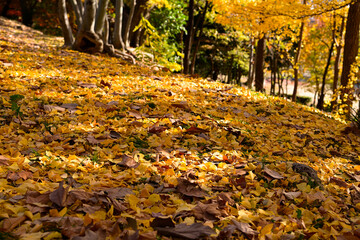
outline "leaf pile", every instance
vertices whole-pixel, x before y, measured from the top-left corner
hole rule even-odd
[[[356,239],[360,237],[360,187],[360,169],[359,165],[360,137],[344,124],[309,108],[240,88],[200,79],[194,79],[133,65],[105,56],[95,56],[63,49],[59,39],[42,35],[38,32],[22,29],[16,23],[1,19],[0,32],[0,82],[0,238],[43,239],[173,239],[247,239]]]

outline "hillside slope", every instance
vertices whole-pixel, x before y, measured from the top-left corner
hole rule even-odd
[[[353,164],[359,162],[360,137],[342,123],[309,108],[240,88],[200,79],[194,79],[131,65],[118,59],[101,55],[96,56],[63,49],[60,38],[49,37],[2,18],[0,27],[0,238],[43,239],[67,238],[80,239],[163,239],[179,238],[184,239],[246,239],[356,239],[360,237],[360,166]]]

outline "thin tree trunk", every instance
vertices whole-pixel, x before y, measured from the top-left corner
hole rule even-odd
[[[325,67],[324,74],[323,72],[322,84],[320,92],[320,95],[318,100],[317,107],[318,109],[323,110],[324,99],[325,97],[325,92],[326,78],[330,64],[331,64],[331,57],[333,52],[334,46],[334,41],[332,41],[329,51],[328,57],[327,59],[327,63]]]
[[[79,9],[81,17],[82,15],[83,17],[84,11],[84,5],[82,1],[83,0],[75,0],[77,1],[77,5]]]
[[[298,84],[299,66],[298,65],[300,58],[301,51],[303,38],[304,26],[305,26],[304,19],[301,23],[299,36],[298,49],[295,57],[294,66],[293,64],[294,70],[294,87],[292,97],[292,101],[295,102],[296,102]],[[303,4],[305,5],[306,4],[306,0],[303,0]]]
[[[136,0],[132,0],[131,3],[131,8],[130,12],[125,29],[124,39],[123,39],[125,46],[125,48],[128,48],[130,45],[130,38],[129,40],[130,35],[130,31],[131,25],[135,10],[136,4]]]
[[[122,30],[123,12],[123,0],[116,0],[115,15],[114,37],[114,46],[115,48],[125,50],[125,46],[122,37]]]
[[[207,0],[202,14],[201,17],[199,25],[195,31],[195,35],[198,30],[199,30],[199,33],[196,40],[195,47],[194,51],[193,52],[191,64],[190,69],[190,73],[193,74],[194,74],[195,70],[196,57],[198,50],[199,49],[201,40],[200,39],[203,33],[203,27],[206,15],[207,10],[209,5],[209,1]]]
[[[359,35],[360,13],[360,2],[359,0],[349,6],[346,28],[345,39],[343,61],[343,65],[341,77],[341,93],[340,97],[342,101],[342,104],[346,104],[345,110],[345,114],[350,114],[350,110],[352,103],[351,94],[351,90],[348,86],[349,81],[349,77],[352,64],[356,61],[356,57],[358,53],[359,41]]]
[[[76,19],[76,23],[79,29],[82,23],[82,14],[80,9],[82,9],[82,4],[81,2],[81,6],[79,6],[78,1],[74,0],[70,0],[70,2],[75,13]]]
[[[104,30],[104,27],[105,21],[107,17],[107,13],[106,12],[109,0],[100,0],[98,4],[96,15],[95,28],[95,33],[99,35],[103,35],[102,34]]]
[[[247,84],[248,88],[251,89],[253,83],[253,79],[254,75],[253,76],[254,70],[254,41],[253,37],[250,37],[250,48],[249,65],[249,70]]]
[[[33,18],[34,10],[38,2],[39,1],[31,0],[21,0],[20,3],[22,18],[22,23],[27,26],[31,26],[33,23]]]
[[[1,15],[5,17],[9,17],[7,15],[7,11],[8,11],[10,6],[11,0],[6,0],[5,4],[2,10]]]
[[[333,99],[331,102],[331,110],[333,110],[335,105],[337,104],[337,98],[336,91],[338,87],[339,71],[340,60],[342,48],[343,47],[341,43],[343,38],[343,34],[345,27],[345,17],[342,17],[342,21],[341,23],[339,40],[337,44],[336,45],[336,54],[334,62],[334,77],[332,90],[333,92]],[[337,39],[334,39],[334,43],[335,41]],[[335,31],[335,30],[336,29],[332,30]]]
[[[183,73],[186,74],[190,73],[189,72],[189,62],[191,51],[192,43],[194,35],[194,0],[189,0],[188,11],[188,17],[187,30],[187,34],[185,38],[184,49],[183,69]]]
[[[264,62],[265,42],[265,36],[264,36],[258,40],[256,50],[255,69],[255,90],[260,92],[263,91],[264,87]]]
[[[69,47],[73,45],[74,39],[72,32],[67,14],[66,5],[66,0],[58,0],[58,9],[59,19],[62,29],[62,31],[64,39],[64,46],[68,46]]]

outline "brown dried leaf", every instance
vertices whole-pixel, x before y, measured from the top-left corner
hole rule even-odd
[[[18,172],[19,177],[23,179],[24,180],[31,178],[32,178],[33,174],[31,172],[22,170],[23,171]]]
[[[18,173],[10,171],[9,171],[6,177],[7,179],[12,181],[16,181],[21,178],[20,177],[18,174]]]
[[[77,85],[84,88],[95,88],[98,86],[95,84],[91,83],[77,82]]]
[[[153,133],[156,134],[160,133],[168,129],[166,126],[160,126],[158,125],[160,124],[156,123],[155,124],[151,126],[148,130],[149,133]]]
[[[171,217],[165,216],[160,216],[151,221],[150,226],[155,229],[155,228],[160,227],[166,227],[173,228],[175,227],[175,223],[173,221]]]
[[[275,179],[280,179],[284,178],[281,174],[275,171],[270,169],[265,166],[264,171],[264,172],[270,176],[271,177]]]
[[[130,168],[134,168],[138,167],[140,163],[136,162],[133,157],[129,156],[125,154],[123,155],[122,156],[122,162],[118,163],[119,166],[122,166]]]
[[[112,84],[108,82],[106,82],[103,80],[101,80],[100,83],[103,87],[108,87],[110,89],[111,88]]]
[[[42,194],[38,192],[34,191],[28,191],[25,195],[26,203],[29,204],[48,204],[49,200],[50,202],[49,193]]]
[[[87,138],[86,138],[89,143],[92,144],[99,144],[103,142],[104,141],[103,139],[99,140],[95,138],[92,134],[89,134]]]
[[[2,155],[0,155],[0,166],[9,166],[9,161],[10,159]]]
[[[60,111],[60,112],[64,112],[66,109],[62,107],[51,105],[44,105],[43,107],[45,111],[50,112],[53,110]]]
[[[202,133],[209,132],[208,130],[192,126],[184,132],[187,132],[185,133],[193,134]]]
[[[330,182],[335,184],[341,187],[348,188],[349,186],[348,184],[339,178],[334,177],[330,177]]]
[[[128,112],[129,116],[134,117],[137,119],[141,119],[142,118],[142,114],[140,112],[133,110],[132,110]]]
[[[110,137],[114,139],[118,139],[122,136],[117,132],[112,130],[110,132]]]
[[[67,195],[69,188],[68,186],[66,189],[63,186],[64,181],[59,183],[59,188],[54,191],[53,192],[49,194],[49,199],[54,203],[60,207],[65,207]]]
[[[70,110],[75,110],[77,109],[79,105],[75,103],[65,103],[67,104],[63,104],[59,107],[64,108]]]
[[[192,183],[189,181],[183,178],[178,178],[178,183],[177,188],[176,186],[177,191],[186,196],[193,197],[197,197],[202,198],[206,196],[207,195],[205,191],[200,188],[196,183]]]
[[[241,222],[235,221],[237,220],[232,219],[233,224],[235,225],[238,230],[245,234],[252,235],[257,235],[258,233],[258,232],[252,229],[251,226],[247,223]]]
[[[210,236],[210,235],[215,234],[215,231],[208,226],[206,226],[201,223],[195,223],[191,225],[181,224],[176,225],[174,228],[162,227],[157,227],[156,230],[161,234],[166,236],[175,237],[182,239],[187,239],[194,240]]]
[[[186,101],[182,101],[180,102],[171,104],[173,105],[171,106],[178,108],[186,110],[189,110],[190,108],[187,102]]]
[[[221,212],[218,208],[218,203],[204,204],[200,202],[199,202],[197,206],[192,209],[193,213],[196,218],[196,219],[204,221],[216,221],[220,219],[222,213]]]
[[[235,203],[235,201],[231,198],[232,194],[232,193],[227,192],[223,192],[221,193],[217,196],[217,200],[219,204],[220,208],[221,207],[226,205],[227,202],[229,205],[234,205]]]
[[[6,219],[3,221],[2,230],[6,232],[10,232],[18,226],[23,222],[26,220],[26,216],[24,214],[23,216],[11,218]]]
[[[303,192],[283,192],[283,193],[285,196],[287,198],[291,200],[292,200],[299,197],[302,193]]]

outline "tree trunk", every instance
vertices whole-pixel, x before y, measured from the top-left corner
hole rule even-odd
[[[345,42],[344,47],[343,64],[341,78],[341,92],[340,96],[342,103],[347,105],[344,110],[346,114],[350,114],[350,109],[352,104],[352,100],[350,96],[352,89],[348,85],[349,81],[349,77],[352,64],[355,62],[358,53],[359,41],[359,35],[360,13],[360,2],[359,0],[354,3],[350,5],[348,12],[347,23],[346,22]],[[347,93],[348,97],[345,97]]]
[[[102,35],[102,34],[104,30],[104,25],[107,17],[107,13],[106,12],[109,0],[100,0],[98,4],[98,8],[97,8],[95,26],[95,33],[98,35]]]
[[[253,76],[254,68],[254,40],[252,36],[250,39],[250,48],[249,65],[249,70],[247,84],[248,88],[251,89],[253,83],[253,79],[254,75]]]
[[[83,23],[80,28],[77,35],[74,43],[73,46],[74,49],[81,51],[92,53],[102,52],[103,50],[103,42],[101,38],[96,34],[94,30],[95,26],[96,3],[96,0],[86,0],[85,3],[83,19]]]
[[[84,11],[84,5],[82,1],[83,0],[75,0],[77,1],[77,5],[79,9],[81,17],[82,15],[83,17]]]
[[[123,11],[123,0],[116,0],[115,13],[116,14],[115,18],[114,37],[113,43],[115,48],[125,50],[125,46],[122,37]]]
[[[38,2],[37,0],[21,0],[20,3],[22,18],[22,23],[27,26],[29,26],[31,27],[33,23],[33,18],[34,10]]]
[[[336,54],[334,62],[334,76],[332,90],[333,94],[333,98],[331,102],[331,110],[333,110],[335,105],[337,104],[337,96],[336,91],[338,87],[339,72],[340,58],[342,49],[342,45],[341,43],[343,38],[343,34],[345,27],[345,17],[342,17],[342,20],[340,28],[340,34],[338,43],[336,43],[336,39],[334,39],[334,41],[336,44]],[[333,31],[335,32],[336,30],[334,29]]]
[[[130,38],[129,40],[130,35],[131,25],[135,10],[136,4],[136,0],[132,0],[131,3],[131,8],[130,12],[125,29],[124,39],[123,39],[125,46],[125,48],[128,48],[130,45]]]
[[[188,11],[188,17],[187,30],[187,34],[185,38],[184,47],[184,51],[183,68],[183,72],[184,74],[188,74],[189,72],[189,63],[191,52],[192,43],[194,35],[194,0],[189,0]]]
[[[199,24],[196,30],[194,36],[199,30],[199,33],[196,39],[195,48],[193,52],[190,69],[190,73],[193,74],[195,73],[195,69],[196,57],[198,50],[200,46],[201,39],[200,39],[203,33],[203,28],[206,15],[207,10],[209,5],[209,2],[210,1],[206,0],[205,6],[201,16]]]
[[[258,40],[256,50],[255,69],[255,90],[260,92],[264,90],[264,63],[265,43],[265,36],[264,36]]]
[[[320,92],[320,95],[318,100],[317,107],[318,109],[323,110],[324,99],[325,97],[325,92],[326,78],[330,64],[331,64],[331,57],[333,52],[334,46],[334,41],[332,41],[329,51],[329,54],[327,59],[327,63],[325,67],[324,74],[323,72],[322,84]]]
[[[74,0],[70,0],[70,2],[75,13],[76,19],[76,23],[79,29],[82,23],[82,11],[80,9],[84,8],[82,7],[82,2],[80,2],[81,5],[79,5],[78,1]]]
[[[66,4],[66,0],[58,0],[58,8],[59,20],[62,27],[62,30],[64,38],[64,46],[68,46],[69,47],[73,45],[74,39],[69,21],[67,15]]]
[[[149,18],[151,9],[153,8],[148,5],[149,0],[137,0],[134,12],[134,15],[133,15],[129,33],[129,42],[130,46],[137,47],[139,46],[140,39],[142,30],[142,28],[140,28],[136,31],[134,32],[135,27],[139,24],[142,18],[147,19]]]
[[[304,27],[305,26],[304,19],[301,23],[299,37],[298,47],[295,58],[293,67],[294,69],[294,87],[292,97],[292,101],[295,102],[296,102],[297,92],[298,86],[298,82],[299,68],[298,63],[300,59],[301,50],[302,46],[303,37]],[[306,4],[306,0],[303,0],[303,4],[305,5]]]
[[[7,12],[8,11],[10,6],[11,0],[6,0],[6,1],[1,13],[1,16],[8,17]]]

